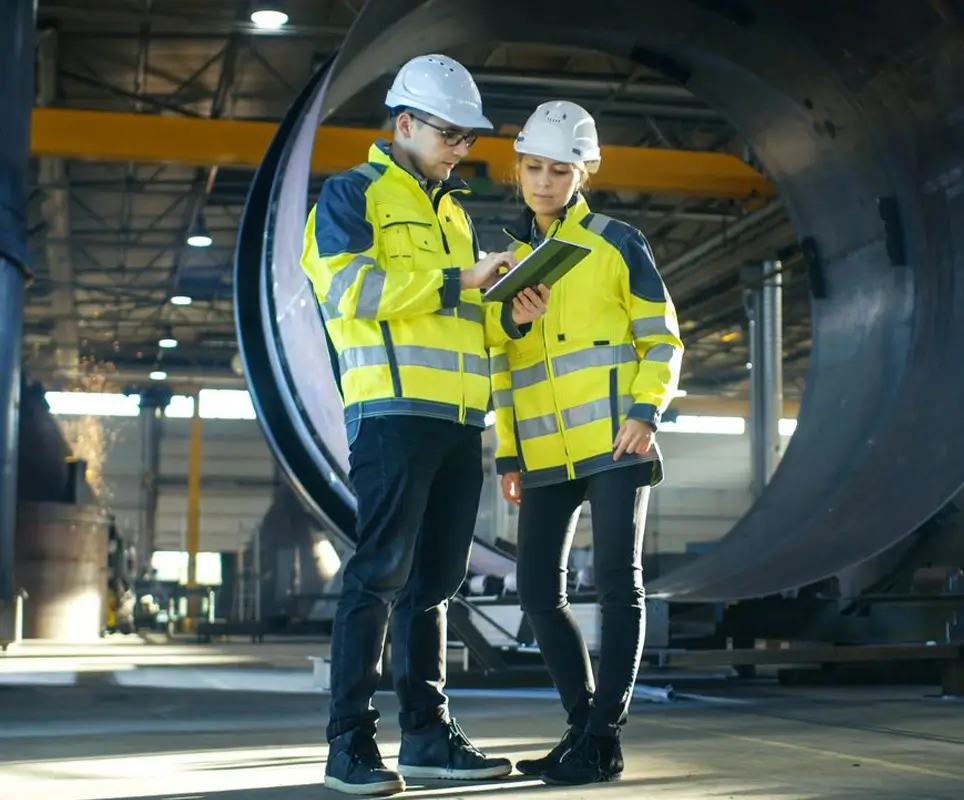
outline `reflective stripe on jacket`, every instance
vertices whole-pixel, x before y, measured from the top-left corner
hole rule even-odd
[[[389,146],[381,141],[371,147],[368,162],[326,180],[306,223],[301,263],[315,290],[329,339],[337,355],[336,374],[344,404],[350,442],[354,440],[361,418],[389,414],[408,414],[437,417],[483,428],[490,397],[490,375],[487,348],[522,335],[511,322],[511,304],[482,304],[480,290],[460,290],[460,271],[477,262],[478,248],[472,223],[452,193],[468,191],[458,180],[427,188],[391,158]]]
[[[525,485],[535,486],[575,479],[607,469],[653,459],[661,465],[654,472],[653,485],[662,480],[661,455],[655,444],[646,455],[624,455],[615,463],[612,458],[614,438],[627,416],[648,422],[656,428],[678,385],[683,349],[674,305],[658,272],[649,243],[635,227],[591,211],[578,193],[562,218],[553,224],[547,235],[588,246],[593,252],[553,286],[547,311],[526,336],[491,351],[492,381],[498,443],[496,454],[498,472],[523,471]],[[531,212],[527,212],[514,230],[505,230],[514,240],[519,259],[531,252]]]

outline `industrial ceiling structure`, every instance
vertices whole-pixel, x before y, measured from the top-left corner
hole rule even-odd
[[[252,13],[272,5],[245,0],[40,0],[36,94],[32,139],[34,159],[29,212],[35,279],[28,292],[24,336],[27,370],[51,388],[83,388],[103,380],[140,387],[156,381],[213,386],[238,382],[233,306],[232,265],[239,220],[260,155],[297,91],[337,48],[362,5],[361,0],[291,0],[275,5],[288,19],[274,28]],[[487,250],[500,247],[501,228],[522,210],[516,189],[504,177],[512,137],[538,103],[557,97],[578,101],[595,115],[606,150],[588,198],[592,208],[635,224],[647,234],[679,311],[687,352],[682,387],[690,393],[747,397],[748,375],[744,267],[757,260],[780,259],[784,270],[784,377],[787,400],[797,400],[804,385],[810,347],[810,309],[806,274],[786,212],[736,129],[677,83],[660,63],[625,62],[594,52],[483,41],[449,54],[468,65],[478,82],[497,141],[479,140],[462,173],[474,190],[467,204]],[[387,115],[381,101],[393,75],[385,74],[335,113],[318,135],[312,192],[330,174],[365,158],[368,143],[385,134]]]

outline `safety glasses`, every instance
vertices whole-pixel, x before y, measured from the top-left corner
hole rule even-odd
[[[478,136],[476,132],[472,131],[466,132],[462,130],[441,127],[418,116],[412,114],[411,116],[423,124],[439,132],[444,143],[448,146],[455,147],[465,141],[466,147],[471,147],[477,140]]]

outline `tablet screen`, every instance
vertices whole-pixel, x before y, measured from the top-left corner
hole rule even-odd
[[[483,301],[492,302],[506,302],[523,289],[543,284],[549,288],[591,252],[588,247],[556,238],[551,238],[546,240],[536,248],[514,268],[501,278],[483,294]]]

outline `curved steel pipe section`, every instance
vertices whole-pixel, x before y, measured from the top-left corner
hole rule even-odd
[[[505,0],[369,0],[334,62],[318,73],[290,110],[252,187],[239,244],[236,277],[239,331],[250,387],[267,436],[284,469],[316,513],[350,540],[355,503],[347,484],[347,447],[323,329],[298,261],[307,197],[308,164],[316,125],[363,87],[412,56],[483,41],[534,41],[592,49],[660,68],[725,115],[745,136],[777,185],[801,240],[808,240],[813,269],[822,275],[827,295],[813,299],[814,348],[797,430],[765,494],[711,553],[649,585],[650,595],[697,601],[744,599],[790,590],[824,579],[893,545],[909,534],[964,485],[964,428],[956,422],[964,401],[964,325],[964,247],[964,212],[959,187],[964,168],[964,68],[959,23],[937,13],[949,4],[876,3],[863,14],[848,14],[835,0],[813,0],[804,6],[788,2],[692,0],[684,2],[598,0],[587,26],[584,3]]]

